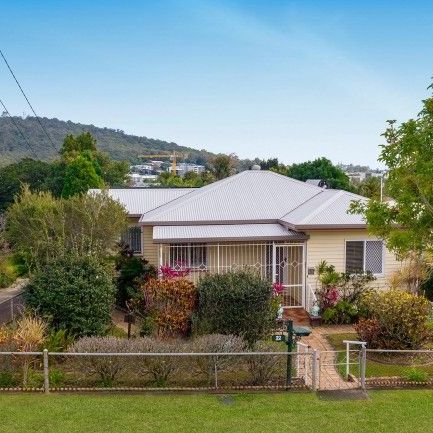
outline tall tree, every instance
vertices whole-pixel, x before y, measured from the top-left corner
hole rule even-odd
[[[4,211],[9,205],[13,203],[14,198],[20,191],[23,184],[27,184],[33,191],[40,191],[50,189],[47,183],[47,179],[50,177],[52,170],[51,165],[46,162],[36,160],[29,158],[25,158],[20,161],[1,168],[0,169],[0,213]]]
[[[388,121],[388,126],[384,134],[386,143],[382,148],[379,160],[385,163],[388,169],[387,188],[387,193],[394,200],[387,202],[381,202],[377,199],[373,199],[366,203],[354,203],[351,211],[364,214],[370,232],[386,240],[388,247],[403,255],[411,253],[433,252],[433,103],[433,96],[423,101],[423,108],[417,117],[397,125],[395,121]],[[433,84],[428,88],[433,89]]]
[[[64,183],[62,193],[62,197],[67,198],[77,194],[81,194],[86,192],[91,188],[101,188],[104,184],[102,178],[97,174],[94,166],[91,161],[90,161],[82,155],[79,155],[67,163],[66,167]]]
[[[338,189],[342,189],[348,191],[353,191],[354,189],[350,182],[349,177],[338,167],[332,164],[332,162],[326,158],[322,157],[313,161],[309,161],[289,166],[285,172],[278,169],[280,173],[299,180],[304,181],[308,179],[316,179],[325,180],[331,188]]]
[[[122,205],[112,199],[105,193],[77,195],[68,199],[55,199],[50,192],[42,192],[32,193],[28,187],[24,187],[19,198],[7,209],[5,232],[6,239],[10,244],[14,253],[30,270],[39,267],[68,254],[73,253],[79,256],[90,255],[101,257],[107,256],[115,246],[121,234],[127,227],[126,213]]]
[[[228,177],[234,174],[236,170],[237,162],[238,160],[236,155],[234,154],[227,155],[223,154],[219,154],[211,162],[213,175],[215,176],[216,180],[220,180],[224,178]]]

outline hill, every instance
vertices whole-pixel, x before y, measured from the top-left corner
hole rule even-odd
[[[78,134],[89,131],[97,140],[98,148],[107,153],[114,159],[121,160],[127,160],[133,163],[139,162],[138,155],[145,153],[160,153],[174,150],[188,154],[188,161],[203,164],[214,155],[210,152],[177,145],[176,143],[150,138],[126,134],[121,130],[108,128],[104,128],[56,119],[42,118],[41,120],[58,150],[67,134]],[[8,116],[3,115],[0,119],[0,165],[5,165],[25,157],[33,157],[26,142],[17,130]],[[36,117],[29,116],[25,118],[14,117],[15,121],[19,126],[40,160],[51,160],[57,156],[55,151],[37,121]]]

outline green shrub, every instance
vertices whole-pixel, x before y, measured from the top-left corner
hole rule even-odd
[[[48,337],[45,342],[44,347],[50,352],[62,352],[66,350],[74,341],[73,336],[69,335],[68,331],[62,329],[58,329],[60,330],[55,330],[51,331]]]
[[[111,309],[114,302],[115,289],[112,281],[112,277],[105,264],[90,256],[83,256],[67,255],[38,270],[26,290],[26,302],[29,307],[37,310],[39,314],[48,319],[55,329],[65,329],[72,335],[77,336],[102,335],[106,333],[111,321]]]
[[[429,336],[429,319],[431,307],[429,301],[424,297],[399,290],[377,291],[372,290],[364,294],[361,303],[361,310],[364,317],[358,323],[355,328],[360,338],[368,343],[371,348],[393,349],[418,349],[425,343]]]
[[[261,279],[258,274],[243,271],[222,274],[208,275],[201,279],[198,284],[198,309],[194,321],[194,328],[198,334],[212,333],[237,335],[243,337],[250,346],[260,339],[269,335],[270,331],[275,324],[275,319],[277,315],[277,303],[273,302],[273,288],[271,283]]]
[[[411,368],[406,375],[406,377],[409,381],[418,382],[426,382],[429,380],[429,376],[427,372],[425,371],[414,368]]]
[[[322,316],[325,323],[332,324],[348,324],[353,323],[358,314],[358,309],[356,305],[344,300],[339,300],[333,307],[329,307],[323,312]]]
[[[0,388],[9,388],[18,386],[19,382],[15,376],[11,373],[13,372],[1,372],[0,370]]]
[[[128,245],[122,244],[118,255],[116,258],[116,270],[118,271],[118,275],[116,279],[116,286],[117,290],[116,297],[116,302],[120,307],[124,307],[128,301],[136,299],[140,293],[140,286],[151,278],[157,278],[157,269],[142,257],[135,256],[133,252]]]

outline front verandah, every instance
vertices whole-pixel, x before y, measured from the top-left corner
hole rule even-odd
[[[305,243],[262,242],[261,243],[193,243],[171,244],[159,244],[159,266],[168,266],[177,271],[189,271],[188,278],[197,283],[201,276],[205,274],[214,274],[240,270],[248,270],[256,272],[263,278],[283,286],[283,307],[305,307],[306,303],[305,288]]]

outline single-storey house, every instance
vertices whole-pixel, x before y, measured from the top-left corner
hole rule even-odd
[[[344,191],[322,188],[311,183],[303,182],[269,171],[251,170],[242,172],[198,189],[190,188],[179,188],[109,189],[108,194],[123,204],[127,211],[131,222],[126,238],[132,249],[157,267],[170,266],[177,270],[190,269],[189,277],[196,281],[205,273],[219,273],[239,269],[254,269],[263,277],[283,285],[284,306],[310,309],[316,285],[315,267],[323,260],[335,266],[337,271],[345,272],[371,271],[377,278],[374,284],[383,288],[387,279],[400,265],[394,254],[387,250],[382,240],[369,236],[362,216],[349,214],[348,209],[352,201],[366,198]]]

